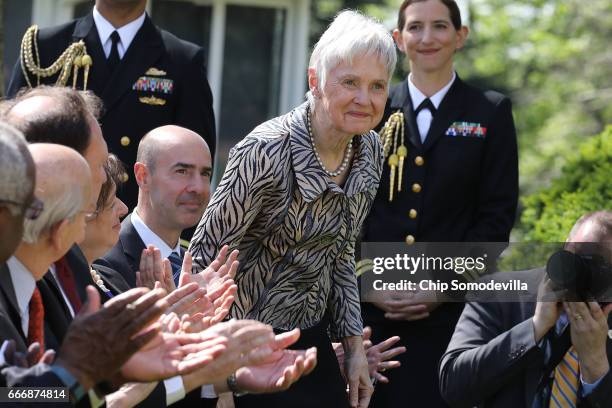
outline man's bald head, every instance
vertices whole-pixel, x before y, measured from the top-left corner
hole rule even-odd
[[[612,263],[612,211],[603,210],[585,214],[576,222],[569,234],[565,247],[569,251],[578,254],[599,254]]]
[[[32,244],[36,243],[41,235],[47,232],[55,225],[65,219],[72,220],[87,206],[91,195],[91,175],[89,166],[82,156],[72,149],[58,144],[36,143],[28,146],[36,167],[36,177],[35,190],[36,196],[44,202],[44,209],[36,220],[26,220],[23,241]]]
[[[168,154],[173,150],[173,146],[187,144],[199,150],[203,150],[206,155],[210,157],[210,150],[205,140],[198,134],[189,129],[174,125],[166,125],[154,129],[147,133],[141,140],[138,147],[137,158],[137,162],[143,163],[148,167],[149,171],[154,172],[156,161],[162,154]]]
[[[134,171],[139,188],[138,213],[149,227],[160,236],[166,234],[169,242],[179,235],[181,231],[198,223],[208,203],[212,168],[210,149],[202,137],[193,131],[177,126],[169,125],[157,128],[149,132],[140,142]]]

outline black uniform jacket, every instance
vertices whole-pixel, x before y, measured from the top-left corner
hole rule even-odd
[[[482,91],[463,82],[457,77],[437,110],[424,143],[421,143],[407,80],[393,87],[389,96],[384,123],[390,114],[399,110],[403,111],[405,120],[405,144],[409,152],[404,166],[402,192],[395,191],[393,201],[389,202],[389,165],[385,165],[377,196],[364,228],[363,241],[390,242],[404,242],[408,235],[421,242],[507,242],[514,222],[518,196],[518,164],[516,135],[509,98],[493,91]],[[410,217],[410,210],[416,210],[415,217]],[[477,133],[485,131],[484,138]]]
[[[70,44],[83,39],[93,62],[90,72],[87,89],[91,90],[104,101],[104,112],[101,118],[102,129],[110,151],[115,154],[131,169],[135,161],[139,141],[149,131],[162,125],[173,124],[188,128],[201,135],[207,142],[214,157],[216,142],[215,125],[212,104],[212,95],[206,76],[203,49],[156,27],[148,15],[113,74],[109,71],[105,56],[93,18],[91,13],[84,17],[63,25],[40,30],[37,41],[42,66],[47,67],[56,60]],[[131,170],[128,170],[129,179],[119,194],[130,209],[136,205],[138,189]],[[14,67],[7,95],[14,96],[20,88],[27,86],[19,61]],[[82,90],[83,70],[79,71],[77,86]],[[55,84],[56,76],[40,81],[47,84]],[[36,87],[36,78],[30,75],[31,84]],[[67,82],[72,86],[72,75]]]

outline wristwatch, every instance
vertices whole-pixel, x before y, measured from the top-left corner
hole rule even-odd
[[[51,370],[62,382],[68,389],[70,396],[71,401],[75,403],[79,401],[84,397],[86,393],[84,389],[77,379],[63,367],[58,365],[51,365]]]
[[[228,387],[235,397],[240,397],[249,393],[248,392],[240,389],[237,384],[236,376],[233,372],[226,380]]]

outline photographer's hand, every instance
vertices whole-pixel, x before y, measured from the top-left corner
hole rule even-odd
[[[606,343],[609,329],[607,320],[609,314],[612,310],[612,305],[608,305],[602,310],[597,302],[588,302],[588,307],[586,302],[564,302],[563,306],[570,322],[571,339],[579,358],[581,374],[584,380],[588,383],[593,383],[607,374],[610,368],[606,351]]]
[[[546,276],[538,288],[538,300],[533,320],[536,343],[540,341],[552,327],[554,327],[560,315],[562,308],[561,300],[565,294],[565,291],[554,291],[552,281]]]

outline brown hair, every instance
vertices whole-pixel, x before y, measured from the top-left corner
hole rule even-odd
[[[19,92],[14,99],[3,101],[0,108],[1,114],[5,120],[20,129],[29,143],[50,143],[63,145],[72,148],[83,155],[89,145],[91,139],[90,114],[97,119],[101,113],[102,107],[102,100],[90,92],[77,91],[67,87],[40,86],[32,89],[25,89]],[[23,120],[11,117],[11,110],[19,103],[30,98],[38,96],[44,96],[52,98],[57,103],[51,108],[44,111],[38,112]]]
[[[462,26],[461,16],[459,8],[455,0],[439,0],[442,4],[446,6],[449,11],[451,21],[455,29],[459,30]],[[403,30],[406,21],[405,16],[405,11],[408,6],[415,3],[427,1],[428,0],[404,0],[399,9],[397,27],[399,31]]]
[[[104,166],[104,168],[106,175],[106,179],[101,188],[96,205],[96,212],[99,212],[103,210],[110,197],[110,194],[114,186],[117,190],[123,183],[122,175],[125,173],[125,167],[121,161],[114,154],[110,154]]]

